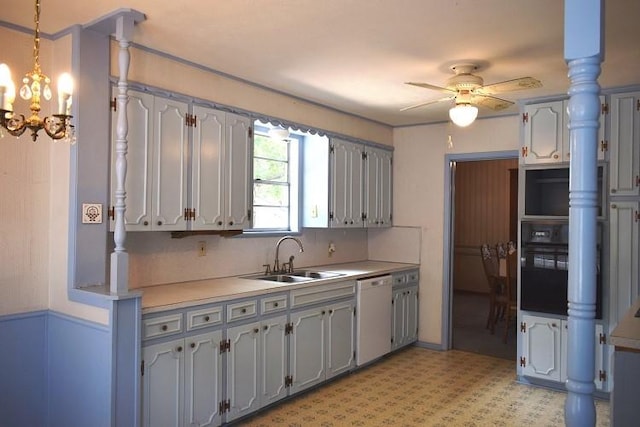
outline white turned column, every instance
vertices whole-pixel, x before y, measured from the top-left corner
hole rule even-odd
[[[115,198],[114,211],[115,215],[114,222],[114,251],[111,256],[110,292],[119,294],[128,293],[128,254],[125,249],[124,245],[126,238],[125,218],[126,204],[126,197],[125,184],[127,168],[127,148],[128,120],[127,115],[128,93],[128,73],[130,61],[130,54],[129,49],[134,23],[133,19],[123,16],[118,18],[116,29],[116,39],[119,44],[118,64],[119,70],[117,101],[117,113],[115,151],[115,178],[116,187],[114,192]]]
[[[565,0],[565,59],[568,63],[570,84],[568,105],[570,146],[569,238],[568,313],[567,395],[565,405],[565,426],[595,427],[596,415],[594,399],[595,339],[596,280],[597,272],[597,139],[600,111],[600,87],[597,80],[600,73],[603,56],[602,36],[603,28],[602,0]]]

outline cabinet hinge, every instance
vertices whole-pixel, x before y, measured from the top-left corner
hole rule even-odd
[[[638,175],[636,175],[635,179],[635,183],[636,187],[640,186],[640,176]]]
[[[191,220],[195,220],[196,216],[196,212],[195,208],[192,208],[190,211],[190,216]]]
[[[365,221],[367,219],[367,215],[364,211],[361,216],[363,221]]]
[[[247,213],[247,217],[250,222],[252,218],[252,210],[250,209],[248,209]]]
[[[362,154],[362,159],[365,160],[367,159],[367,153],[363,151]]]
[[[528,147],[522,147],[521,151],[522,155],[522,157],[526,157],[528,154]]]
[[[192,127],[197,127],[197,116],[195,115],[193,115],[191,116],[192,120]]]
[[[231,347],[230,344],[230,339],[226,339],[228,340],[224,340],[220,341],[220,354],[227,352],[229,352]]]
[[[219,402],[219,414],[222,414],[227,412],[230,411],[230,400],[228,399]]]
[[[525,322],[521,322],[520,325],[520,332],[525,333],[526,333],[526,324]]]
[[[332,220],[334,219],[334,214],[335,213],[331,212],[329,214],[329,219]]]
[[[253,131],[252,127],[249,127],[248,130],[248,137],[251,138],[253,137]]]
[[[191,116],[188,112],[185,116],[185,125],[186,127],[190,127],[191,126],[191,122],[190,118]]]
[[[288,375],[289,376],[285,376],[284,380],[285,386],[286,387],[284,388],[291,387],[293,383],[293,379],[292,376]]]
[[[393,216],[394,215],[390,214],[389,219],[392,223]]]
[[[329,153],[334,153],[334,145],[332,144],[330,144],[329,149]]]
[[[115,220],[115,208],[116,207],[112,206],[108,208],[108,217],[113,220]]]
[[[189,221],[190,217],[190,209],[188,208],[184,208],[184,217],[185,221]]]
[[[520,357],[520,365],[521,367],[525,367],[526,365],[526,357]]]
[[[353,310],[353,315],[356,316],[356,307],[354,307]]]
[[[529,116],[528,113],[523,113],[522,115],[522,119],[523,123],[527,123],[528,121]]]
[[[356,352],[354,349],[353,354],[353,359],[356,359]]]
[[[638,99],[636,103],[636,107],[637,111],[640,111],[640,99]]]
[[[603,103],[602,105],[601,103],[601,114],[608,114],[609,112],[609,105],[607,103]]]
[[[599,344],[606,344],[606,334],[600,333],[599,336]]]
[[[115,96],[111,101],[110,99],[110,108],[115,112],[117,109],[117,104]]]
[[[638,211],[636,209],[635,214],[635,222],[638,222],[640,220],[640,216]]]
[[[293,323],[291,322],[292,323],[287,323],[285,326],[285,335],[289,335],[293,333]]]
[[[144,368],[145,364],[143,359],[141,363],[141,376],[144,376]]]
[[[604,141],[600,141],[600,149],[603,153],[604,152],[608,151],[608,141],[602,140]]]
[[[607,379],[607,375],[606,371],[600,370],[599,371],[599,379],[601,382],[605,382]]]

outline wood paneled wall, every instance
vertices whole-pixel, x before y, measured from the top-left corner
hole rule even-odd
[[[454,274],[453,283],[454,289],[477,292],[488,292],[487,284],[480,256],[479,247],[484,243],[494,244],[509,241],[509,227],[511,216],[517,216],[517,211],[510,212],[510,169],[518,169],[518,159],[502,159],[498,160],[457,162],[455,174],[455,233]]]

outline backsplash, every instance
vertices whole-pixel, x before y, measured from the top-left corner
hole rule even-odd
[[[276,243],[280,237],[235,237],[231,238],[214,235],[191,236],[181,239],[172,239],[169,232],[129,232],[125,246],[129,254],[129,289],[176,282],[233,276],[261,272],[263,263],[273,265]],[[368,259],[367,238],[367,229],[354,230],[304,229],[302,234],[297,237],[303,242],[304,252],[300,253],[295,242],[286,241],[281,244],[279,257],[281,262],[288,261],[289,256],[295,255],[294,264],[296,268],[328,264],[361,261]],[[199,242],[205,242],[207,253],[203,256],[199,256]],[[330,258],[328,249],[330,242],[334,243],[336,250]]]

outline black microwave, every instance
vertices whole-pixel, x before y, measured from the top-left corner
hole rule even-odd
[[[524,216],[562,217],[568,217],[569,213],[569,165],[564,165],[560,167],[528,168],[524,171],[525,186],[524,197]],[[597,172],[597,217],[603,217],[604,195],[607,193],[604,187],[606,184],[604,177],[605,173],[603,165],[598,165]]]

